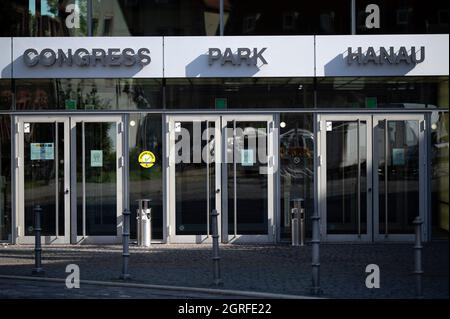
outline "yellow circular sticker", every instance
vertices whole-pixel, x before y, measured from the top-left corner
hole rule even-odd
[[[140,165],[141,166],[145,168],[149,168],[153,166],[155,164],[156,158],[154,154],[150,151],[144,151],[139,154],[138,161]]]

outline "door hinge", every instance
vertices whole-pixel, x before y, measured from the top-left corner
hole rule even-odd
[[[118,125],[118,131],[119,135],[121,133],[123,133],[124,125],[123,127],[123,122],[119,122]]]
[[[20,133],[20,123],[16,123],[15,127],[16,133]]]
[[[119,159],[119,168],[125,167],[124,166],[124,158],[122,155]]]
[[[317,158],[318,160],[318,166],[322,166],[323,164],[322,156],[320,155],[319,154]]]
[[[426,130],[426,126],[425,123],[426,125],[425,121],[421,121],[420,124],[420,131],[423,132]]]
[[[16,160],[16,168],[19,168],[20,166],[20,157],[17,157]]]

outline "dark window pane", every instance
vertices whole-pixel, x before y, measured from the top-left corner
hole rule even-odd
[[[407,109],[424,108],[434,108],[441,107],[448,108],[448,77],[337,77],[335,78],[319,78],[317,86],[318,107],[331,108],[338,108],[342,107],[351,108],[403,108]]]
[[[214,35],[218,34],[219,22],[219,0],[190,0],[192,1],[178,0],[98,0],[93,2],[93,32],[95,36],[179,36],[183,35],[190,36],[197,36]]]
[[[432,213],[431,217],[432,223],[432,236],[435,238],[439,237],[448,239],[449,229],[449,116],[448,112],[434,112],[431,116],[431,161],[432,165],[431,174],[431,201]]]
[[[357,33],[362,34],[423,34],[427,33],[436,34],[449,32],[449,8],[448,1],[435,0],[431,1],[415,0],[356,0],[356,9]],[[367,5],[374,4],[378,6],[379,10],[379,28],[373,27],[370,22],[373,22],[370,9],[366,12]],[[369,18],[368,25],[365,21]]]
[[[147,109],[162,108],[162,90],[161,81],[150,79],[47,79],[25,80],[20,79],[15,81],[16,89],[16,110],[23,110],[55,109],[68,110],[105,110],[128,109]]]
[[[0,118],[0,240],[8,240],[8,238],[11,233],[11,159],[12,161],[11,152],[11,120],[9,115],[1,115]]]
[[[56,36],[83,36],[87,35],[87,0],[16,0],[12,1],[1,1],[0,22],[0,36],[28,36],[33,37]]]
[[[3,110],[11,109],[12,103],[12,99],[11,80],[5,79],[0,79],[0,109]]]
[[[350,18],[350,0],[334,1],[336,0],[312,1],[287,0],[269,1],[249,0],[245,1],[239,0],[230,0],[225,2],[225,35],[291,35],[314,34],[350,34],[351,19]]]
[[[131,237],[136,239],[136,211],[138,207],[137,199],[151,199],[150,205],[151,209],[152,225],[152,239],[163,239],[163,208],[162,204],[163,200],[162,195],[163,184],[162,177],[162,151],[163,147],[162,140],[162,119],[161,115],[150,115],[143,113],[138,114],[130,114],[129,123],[129,184],[131,219]],[[155,156],[155,161],[154,165],[148,168],[142,167],[138,162],[139,154],[144,151],[151,151]]]
[[[166,94],[167,108],[178,108],[182,109],[187,108],[199,109],[204,108],[212,109],[237,108],[265,108],[312,107],[313,103],[313,92],[312,79],[308,78],[272,78],[268,79],[264,78],[224,78],[222,79],[168,79],[166,82]]]

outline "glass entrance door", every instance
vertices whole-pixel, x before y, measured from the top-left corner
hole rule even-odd
[[[211,228],[210,211],[216,209],[221,215],[221,190],[220,183],[221,179],[220,170],[221,156],[220,125],[220,118],[216,116],[174,116],[169,118],[169,198],[168,202],[169,216],[169,242],[200,243],[211,240]],[[219,219],[219,230],[221,224]]]
[[[71,118],[71,134],[72,146],[71,150],[72,162],[71,172],[72,176],[72,228],[72,243],[112,243],[121,241],[122,227],[123,197],[122,188],[124,160],[122,143],[123,137],[123,122],[121,116],[76,116]]]
[[[68,243],[70,231],[70,158],[69,121],[67,117],[49,117],[21,117],[16,119],[16,190],[15,195],[16,201],[17,243],[34,243],[34,209],[38,204],[42,209],[41,219],[42,237],[42,242],[46,244],[55,243]]]
[[[225,162],[222,173],[223,179],[222,183],[223,195],[223,242],[229,242],[272,242],[274,238],[274,180],[276,169],[274,150],[275,131],[273,117],[257,115],[242,115],[238,116],[222,116],[222,127]]]
[[[425,125],[423,115],[391,115],[387,116],[343,115],[328,115],[320,117],[319,198],[319,208],[323,219],[322,230],[326,240],[378,241],[383,240],[413,240],[414,231],[412,222],[416,216],[424,217],[426,188],[423,132]]]
[[[425,217],[425,196],[426,192],[424,135],[425,125],[423,115],[391,115],[389,116],[374,116],[373,120],[374,138],[373,142],[374,158],[373,162],[374,168],[374,208],[377,212],[374,219],[374,235],[376,240],[414,240],[413,220],[418,216]],[[426,238],[426,227],[423,227],[423,238]]]
[[[169,177],[167,206],[169,210],[169,242],[199,243],[211,240],[211,222],[209,216],[212,209],[219,211],[219,228],[222,241],[273,241],[274,172],[275,168],[273,155],[274,141],[273,121],[271,116],[199,116],[168,116],[169,138],[168,169]]]
[[[319,206],[321,210],[323,232],[327,240],[343,240],[366,241],[372,239],[372,198],[371,193],[372,189],[371,160],[371,116],[328,115],[321,116],[320,127],[320,184],[321,196],[319,202]]]

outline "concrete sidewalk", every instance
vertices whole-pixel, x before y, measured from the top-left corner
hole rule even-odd
[[[341,243],[339,244],[321,244],[321,287],[324,293],[322,297],[337,298],[415,298],[415,281],[412,275],[413,267],[413,244],[361,244]],[[221,245],[221,264],[224,289],[310,296],[311,276],[311,246],[293,247],[285,245]],[[154,245],[150,248],[131,247],[130,268],[133,283],[209,288],[212,288],[212,266],[210,245]],[[77,264],[80,268],[81,280],[117,281],[122,267],[121,246],[43,246],[43,263],[47,277],[66,278],[65,267],[69,264]],[[423,286],[425,298],[449,298],[448,279],[448,241],[437,241],[424,245],[424,267]],[[34,263],[33,246],[0,246],[0,275],[9,275],[30,276]],[[380,268],[382,286],[378,289],[368,289],[365,285],[366,274],[365,269],[368,264],[377,264]]]

